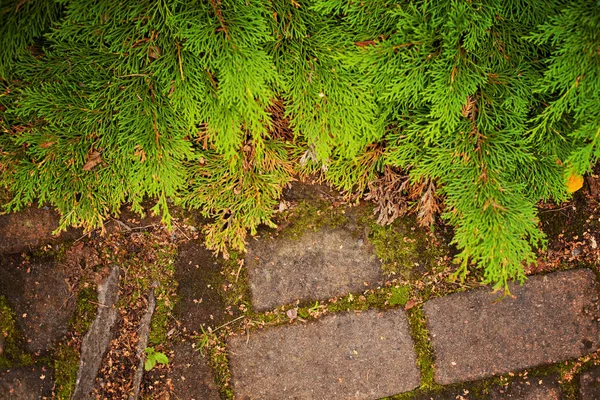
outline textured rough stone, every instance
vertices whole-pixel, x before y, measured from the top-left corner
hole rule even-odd
[[[416,365],[416,357],[404,310],[394,310],[382,312],[371,310],[360,313],[350,312],[330,315],[313,322],[276,327],[231,338],[229,342],[230,363],[235,395],[240,399],[349,399],[375,399],[411,390],[419,385],[420,373]]]
[[[40,367],[34,366],[32,367],[21,367],[5,371],[0,371],[0,399],[5,400],[25,400],[42,399],[51,398],[53,384],[52,373],[45,367]]]
[[[59,222],[59,217],[58,213],[46,207],[42,208],[30,207],[20,212],[11,214],[0,215],[0,254],[8,254],[25,252],[43,245],[55,242],[58,238],[51,233],[58,228]],[[80,229],[69,229],[65,232],[61,232],[60,239],[73,240],[82,235]]]
[[[17,321],[26,339],[25,346],[26,350],[33,353],[43,353],[50,349],[67,332],[69,319],[75,308],[75,299],[66,281],[67,275],[57,266],[52,258],[34,258],[30,259],[16,255],[0,257],[0,295],[5,295],[16,316]]]
[[[118,311],[114,306],[119,298],[119,285],[120,269],[114,266],[110,274],[103,283],[98,286],[98,301],[99,305],[97,315],[89,330],[83,339],[81,349],[81,358],[76,382],[76,386],[71,400],[87,399],[89,394],[92,389],[104,355],[107,350],[113,335],[113,330],[118,318]]]
[[[596,400],[600,399],[600,366],[593,368],[592,370],[582,374],[580,380],[580,390],[581,400]]]
[[[488,288],[452,295],[428,301],[424,306],[436,359],[435,379],[440,385],[473,380],[544,364],[552,363],[580,356],[594,351],[600,347],[600,313],[598,299],[598,285],[591,270],[581,269],[531,277],[523,286],[513,285],[510,289],[514,297],[500,300],[501,294],[492,294]]]
[[[253,306],[257,310],[266,310],[298,300],[321,299],[360,291],[381,281],[382,275],[379,261],[366,242],[341,229],[330,230],[326,229],[316,232],[307,232],[297,239],[262,238],[250,244],[246,258]]]

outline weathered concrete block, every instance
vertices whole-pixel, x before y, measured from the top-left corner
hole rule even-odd
[[[231,338],[229,342],[230,363],[236,397],[242,399],[259,399],[263,400],[288,398],[299,399],[375,399],[412,390],[419,385],[420,375],[406,317],[403,309],[381,312],[371,310],[361,313],[349,312],[330,315],[313,322],[278,327]]]
[[[353,292],[360,292],[382,280],[382,273],[379,261],[370,247],[365,241],[355,238],[352,234],[341,229],[326,229],[316,232],[308,232],[297,239],[263,238],[250,243],[246,258],[254,310],[265,310],[300,300],[324,299]]]
[[[592,352],[600,347],[600,313],[598,299],[598,287],[593,273],[588,268],[530,277],[523,286],[513,285],[509,288],[515,297],[500,300],[501,294],[491,294],[489,287],[430,300],[424,306],[436,359],[436,382],[443,384],[474,380],[495,375],[573,358]]]

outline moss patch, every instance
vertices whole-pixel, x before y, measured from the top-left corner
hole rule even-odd
[[[53,356],[53,363],[55,374],[55,398],[62,400],[66,400],[70,399],[75,389],[77,373],[79,367],[80,353],[78,349],[68,342],[61,342],[54,351]]]
[[[69,322],[70,330],[82,335],[83,335],[88,331],[96,316],[97,312],[97,290],[95,286],[86,282],[80,284],[80,288],[77,295],[76,307],[74,313]]]
[[[279,226],[286,228],[281,230],[280,236],[284,238],[299,238],[307,231],[317,231],[325,227],[335,228],[343,226],[348,223],[348,219],[343,209],[336,208],[327,202],[320,200],[310,202],[306,201],[302,201],[289,211],[283,215],[283,220],[277,221]]]
[[[33,356],[27,353],[23,349],[24,337],[22,332],[17,325],[15,314],[10,307],[5,296],[0,296],[0,333],[3,339],[3,350],[0,354],[0,370],[12,367],[30,365],[34,364]]]

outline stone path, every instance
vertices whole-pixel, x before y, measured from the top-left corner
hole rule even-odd
[[[596,352],[600,347],[600,304],[597,265],[591,269],[575,269],[530,277],[523,286],[513,285],[510,290],[515,297],[502,299],[488,287],[439,297],[417,305],[408,313],[399,307],[394,308],[331,312],[315,320],[305,321],[297,317],[286,324],[239,332],[226,342],[232,388],[237,399],[376,399],[403,393],[417,400],[482,399],[465,390],[462,384],[504,374],[557,363]],[[317,232],[308,232],[296,239],[261,238],[251,244],[246,261],[253,311],[268,311],[297,302],[304,304],[352,294],[357,298],[368,288],[376,288],[383,279],[381,264],[365,238],[338,228],[324,228]],[[26,263],[21,253],[54,241],[47,228],[38,236],[31,234],[31,227],[6,216],[0,220],[0,231],[13,223],[25,233],[19,249],[0,236],[0,295],[6,297],[27,340],[23,345],[26,351],[47,354],[62,335],[74,305],[67,300],[64,278],[53,269],[53,262],[35,259]],[[244,311],[225,309],[219,278],[221,271],[208,252],[195,243],[191,242],[181,248],[177,279],[181,284],[178,292],[181,300],[174,312],[186,333],[198,332],[202,326],[216,326],[239,316]],[[539,378],[520,377],[503,386],[494,381],[483,399],[564,399],[575,391],[580,400],[600,399],[600,367],[588,363],[580,372],[570,394],[566,394],[555,373]],[[173,339],[173,355],[167,377],[178,377],[171,383],[179,397],[193,399],[217,399],[216,375],[205,359],[194,347],[194,338],[185,335],[185,340]],[[45,358],[34,366],[0,370],[0,398],[38,398],[51,392],[55,373]],[[410,392],[426,380],[432,367],[435,383],[449,386],[439,393]],[[420,369],[415,348],[424,342],[433,352],[434,365]],[[424,316],[428,335],[415,335],[415,321],[406,317],[416,311]],[[147,379],[162,379],[162,371],[156,370],[146,374]],[[43,226],[55,224],[53,215],[41,219]],[[54,321],[39,323],[50,315]],[[0,339],[0,355],[5,346]],[[43,280],[51,285],[38,285]]]
[[[600,348],[599,308],[597,285],[592,270],[574,270],[529,278],[523,286],[511,285],[511,292],[515,298],[500,299],[500,294],[491,294],[489,288],[437,298],[426,303],[424,308],[436,357],[436,381],[442,385],[474,380],[578,357]]]
[[[315,322],[291,325],[255,332],[247,336],[233,337],[229,343],[231,368],[234,379],[233,383],[235,391],[241,398],[262,399],[279,399],[283,398],[306,399],[326,398],[337,399],[349,398],[364,399],[375,399],[411,390],[419,386],[420,376],[404,310],[381,311],[371,310],[361,313],[347,312],[324,317]]]
[[[433,299],[423,305],[435,361],[435,381],[442,385],[471,381],[573,359],[600,349],[600,310],[598,281],[590,269],[577,269],[529,278],[523,286],[511,285],[512,297],[501,299],[501,294],[492,294],[488,287]],[[329,399],[348,398],[373,399],[409,391],[418,386],[420,373],[416,365],[414,346],[403,310],[336,313],[306,324],[300,323],[261,330],[231,338],[228,345],[234,392],[242,399]],[[266,310],[298,300],[302,302],[360,292],[380,278],[379,266],[353,236],[335,231],[309,232],[297,241],[268,239],[253,243],[246,259],[248,267],[253,307],[258,310]],[[492,399],[561,399],[563,394],[555,380],[534,385],[525,381],[512,383],[508,388],[489,392]],[[582,396],[594,389],[597,376],[591,373],[581,376]]]
[[[298,300],[304,301],[326,299],[330,297],[351,292],[359,292],[383,280],[379,261],[363,238],[356,238],[347,231],[340,229],[327,229],[316,232],[308,232],[296,239],[279,239],[267,238],[251,242],[246,258],[254,310],[263,311]]]

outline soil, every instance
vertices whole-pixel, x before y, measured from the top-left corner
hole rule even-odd
[[[195,341],[192,339],[175,339],[172,349],[169,353],[170,367],[168,371],[160,370],[153,370],[146,374],[145,379],[147,383],[145,389],[147,393],[154,393],[153,383],[157,384],[160,382],[170,382],[171,386],[170,391],[175,399],[198,400],[217,400],[220,398],[208,360],[195,347]]]

